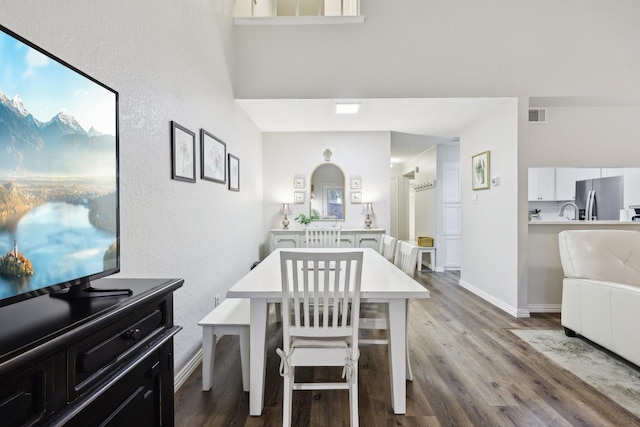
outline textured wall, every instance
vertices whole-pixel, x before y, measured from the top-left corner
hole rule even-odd
[[[42,0],[10,1],[0,0],[0,23],[120,92],[121,277],[179,277],[185,279],[185,285],[175,294],[175,323],[184,327],[175,340],[176,367],[180,368],[200,348],[201,332],[196,323],[212,308],[215,295],[224,296],[229,286],[248,271],[252,262],[258,258],[258,243],[262,235],[262,193],[262,158],[261,135],[235,104],[229,75],[233,36],[230,14],[234,2],[195,0],[180,2],[169,0],[111,0],[107,2],[78,0],[50,1]],[[228,150],[240,158],[240,193],[229,192],[224,185],[200,180],[198,167],[196,184],[171,180],[170,125],[171,119],[196,132],[203,127],[226,142]]]

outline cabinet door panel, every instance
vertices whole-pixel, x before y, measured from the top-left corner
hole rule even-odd
[[[539,200],[539,172],[538,168],[528,168],[528,201],[535,201]]]
[[[539,183],[539,194],[540,200],[544,200],[547,201],[551,200],[555,200],[555,168],[540,168]]]
[[[361,234],[356,236],[357,242],[357,247],[362,248],[370,248],[378,250],[380,246],[380,241],[381,235],[377,234]]]
[[[528,201],[544,201],[555,200],[555,168],[529,168],[528,173]]]
[[[563,201],[570,201],[575,200],[575,192],[576,172],[576,168],[556,168],[555,179],[555,188],[556,192],[555,196],[556,200]]]
[[[576,171],[576,180],[584,180],[589,179],[600,178],[601,176],[601,169],[599,168],[577,168]]]

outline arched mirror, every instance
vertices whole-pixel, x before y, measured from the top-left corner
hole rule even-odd
[[[310,211],[310,216],[323,220],[330,220],[345,221],[345,178],[344,174],[340,168],[334,164],[326,163],[317,167],[313,172],[311,176]]]

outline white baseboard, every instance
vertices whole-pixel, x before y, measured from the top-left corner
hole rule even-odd
[[[487,293],[480,289],[461,279],[459,281],[459,285],[464,288],[488,302],[511,315],[517,318],[526,318],[530,317],[530,311],[527,309],[518,309],[509,305]]]
[[[529,304],[528,307],[529,312],[534,313],[560,313],[561,311],[561,304]]]
[[[200,348],[174,376],[174,390],[175,392],[185,383],[188,378],[199,366],[202,361],[202,348]]]

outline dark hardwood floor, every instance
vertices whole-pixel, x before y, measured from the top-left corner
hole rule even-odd
[[[407,415],[394,415],[390,403],[388,360],[385,345],[362,346],[359,364],[359,418],[361,426],[640,426],[640,419],[576,377],[547,359],[509,331],[518,328],[560,329],[560,314],[539,314],[527,319],[516,319],[487,303],[457,285],[459,277],[455,272],[435,273],[416,273],[415,278],[431,291],[431,299],[410,301],[409,339],[414,381],[407,383]],[[278,373],[279,359],[275,352],[282,339],[279,324],[272,322],[268,332],[267,344],[268,350],[265,404],[262,417],[248,416],[248,393],[242,392],[238,337],[223,337],[217,345],[213,390],[208,392],[201,391],[201,369],[196,370],[176,393],[176,426],[279,426],[282,422],[282,380]],[[347,391],[294,392],[294,426],[337,426],[350,424]],[[318,377],[332,374],[319,369],[301,373]]]

